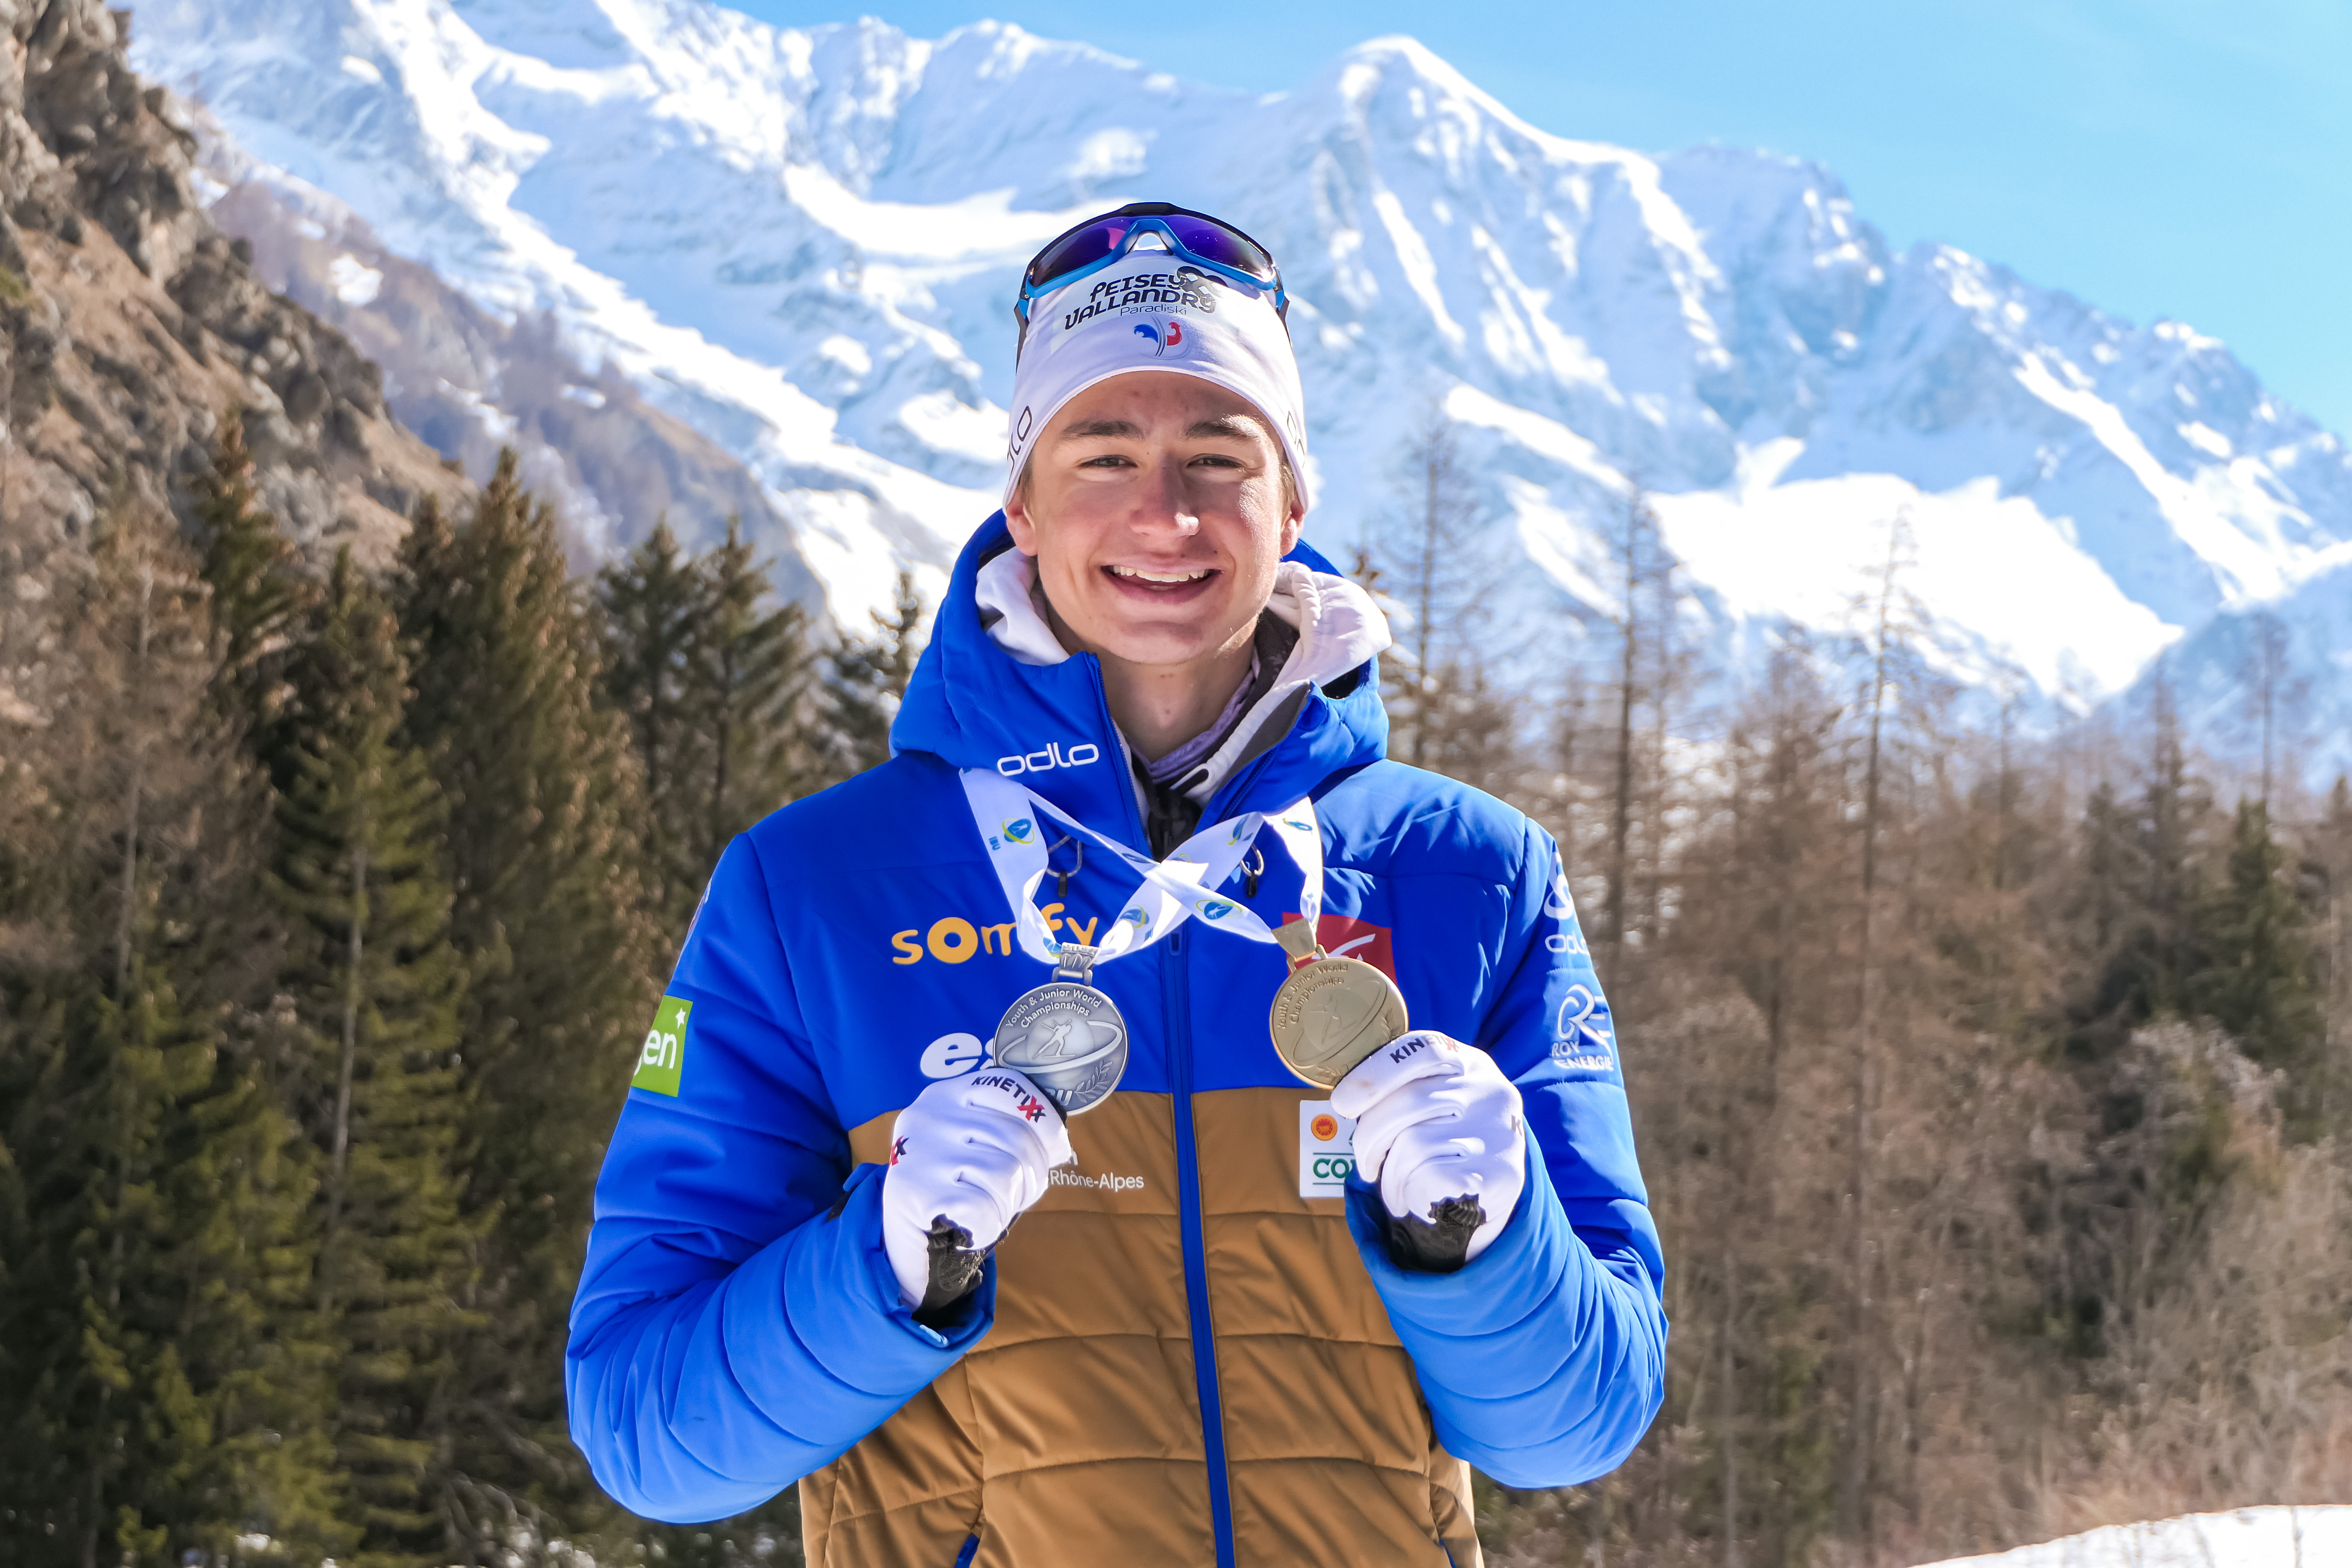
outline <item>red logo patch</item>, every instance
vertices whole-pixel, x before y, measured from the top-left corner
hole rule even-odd
[[[1328,956],[1344,956],[1368,963],[1395,981],[1397,977],[1391,944],[1391,928],[1326,911],[1318,918],[1317,939]],[[1283,917],[1286,921],[1298,918],[1295,911],[1287,911]]]

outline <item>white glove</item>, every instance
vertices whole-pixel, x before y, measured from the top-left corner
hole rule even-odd
[[[1354,1151],[1358,1170],[1376,1181],[1391,1222],[1390,1240],[1401,1262],[1428,1272],[1447,1272],[1478,1258],[1509,1220],[1526,1183],[1521,1096],[1487,1053],[1432,1030],[1412,1031],[1358,1065],[1331,1091],[1334,1110],[1355,1121]]]
[[[950,1304],[976,1284],[987,1256],[1016,1218],[1047,1191],[1047,1172],[1074,1159],[1064,1116],[1024,1076],[1009,1068],[994,1068],[931,1084],[896,1120],[882,1198],[883,1240],[906,1305],[921,1311]]]

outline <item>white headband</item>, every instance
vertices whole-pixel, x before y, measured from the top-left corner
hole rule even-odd
[[[1003,499],[1010,500],[1033,442],[1073,397],[1105,379],[1132,371],[1162,371],[1193,375],[1224,387],[1251,403],[1273,426],[1287,458],[1302,508],[1311,504],[1300,378],[1294,353],[1270,289],[1241,286],[1163,251],[1138,248],[1114,265],[1031,301],[1031,327],[1014,376]]]

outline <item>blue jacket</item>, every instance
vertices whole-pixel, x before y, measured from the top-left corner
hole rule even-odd
[[[1025,782],[1077,818],[1143,848],[1146,826],[1094,658],[1019,664],[983,631],[974,600],[978,565],[1010,545],[1000,514],[966,546],[894,728],[892,762],[771,816],[726,851],[686,942],[606,1155],[568,1352],[572,1432],[605,1489],[639,1514],[684,1522],[731,1516],[800,1479],[811,1563],[1255,1563],[1475,1560],[1464,1459],[1513,1488],[1575,1483],[1615,1468],[1648,1426],[1663,1392],[1662,1261],[1636,1160],[1614,1036],[1551,838],[1517,812],[1474,790],[1383,759],[1388,727],[1370,664],[1307,691],[1279,739],[1218,786],[1202,820],[1314,796],[1327,843],[1325,941],[1391,971],[1414,1020],[1489,1050],[1524,1093],[1531,1147],[1528,1187],[1502,1235],[1478,1260],[1448,1276],[1406,1272],[1387,1253],[1375,1195],[1315,1124],[1320,1099],[1274,1056],[1265,1021],[1285,966],[1276,950],[1195,924],[1095,973],[1130,1022],[1133,1052],[1118,1093],[1070,1124],[1078,1160],[1000,1246],[980,1288],[935,1329],[904,1309],[879,1237],[880,1157],[893,1116],[935,1078],[976,1069],[1003,1008],[1048,972],[1021,952],[958,783],[958,767],[1025,767]],[[1098,856],[1046,912],[1086,935],[1119,907],[1131,884]],[[1272,925],[1296,908],[1297,875],[1276,850],[1262,876],[1228,886]]]

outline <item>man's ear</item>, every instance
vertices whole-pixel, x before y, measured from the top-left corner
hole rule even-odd
[[[1022,482],[1016,485],[1013,493],[1007,498],[1003,508],[1009,532],[1015,546],[1022,553],[1034,557],[1038,554],[1037,531],[1028,508],[1028,489],[1025,471]]]
[[[1281,555],[1286,556],[1297,544],[1303,532],[1303,522],[1307,508],[1295,495],[1291,500],[1283,528]]]

